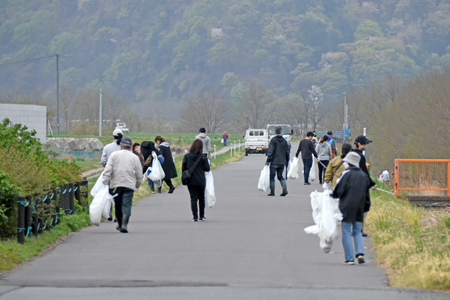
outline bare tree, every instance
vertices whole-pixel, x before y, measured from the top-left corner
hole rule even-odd
[[[311,121],[312,128],[315,132],[317,128],[318,123],[322,121],[325,116],[325,114],[322,109],[323,98],[323,94],[320,89],[320,88],[314,85],[308,91],[308,102],[311,104],[308,104],[310,115],[308,115],[309,120]]]
[[[234,114],[236,123],[238,124],[241,130],[250,127],[254,128],[262,128],[273,119],[277,109],[277,102],[272,102],[273,98],[270,91],[257,83],[253,81],[245,85],[245,87],[238,97],[238,101],[235,106]]]
[[[71,126],[71,121],[73,112],[75,105],[75,94],[73,90],[63,87],[61,89],[60,97],[61,107],[65,125],[64,130],[69,131]]]
[[[208,131],[206,132],[214,133],[223,128],[227,122],[228,118],[228,110],[229,110],[227,101],[219,91],[212,91],[210,94],[205,92],[194,96],[187,97],[183,104],[179,117],[179,124],[186,130],[192,132],[197,132],[202,126]]]

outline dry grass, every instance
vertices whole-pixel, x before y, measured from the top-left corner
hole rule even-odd
[[[447,210],[443,209],[427,210],[413,206],[406,201],[375,191],[372,195],[372,207],[367,219],[366,227],[371,236],[377,259],[382,266],[387,269],[392,286],[411,287],[450,291],[450,219]]]

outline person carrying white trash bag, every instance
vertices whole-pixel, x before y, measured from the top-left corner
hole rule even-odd
[[[359,263],[364,263],[364,246],[362,232],[363,217],[364,213],[369,211],[370,207],[370,198],[369,191],[371,183],[367,175],[359,168],[360,156],[355,152],[349,152],[343,160],[346,169],[338,180],[333,192],[332,196],[339,199],[339,208],[343,216],[341,225],[342,229],[342,239],[345,255],[345,260],[344,264],[354,265],[355,256]],[[352,238],[353,238],[354,248],[353,250]]]
[[[98,179],[94,186],[91,190],[90,193],[94,198],[90,205],[89,209],[90,219],[93,225],[100,226],[102,216],[107,220],[110,216],[110,208],[114,202],[113,197],[109,193],[109,188],[107,185],[103,185],[102,181],[103,179],[103,172]]]
[[[283,172],[285,165],[287,168],[290,158],[290,148],[285,138],[281,135],[282,131],[281,126],[275,126],[275,132],[276,136],[271,139],[267,153],[266,165],[270,165],[270,185],[269,183],[270,192],[267,196],[275,196],[275,175],[277,175],[277,179],[279,180],[282,187],[282,192],[279,196],[285,196],[288,194],[286,181],[283,177]]]
[[[322,193],[315,191],[310,194],[311,200],[311,204],[313,211],[313,218],[316,225],[310,226],[304,229],[306,233],[317,234],[320,239],[320,248],[326,253],[330,253],[333,242],[338,236],[338,222],[343,218],[337,204],[331,196],[331,189],[327,189]]]
[[[118,224],[116,229],[123,233],[128,233],[128,225],[131,214],[132,201],[134,192],[138,190],[143,180],[142,167],[139,158],[134,154],[130,150],[133,141],[127,137],[123,137],[120,143],[122,150],[112,153],[108,161],[103,174],[103,179],[102,183],[105,185],[109,185],[109,193],[114,194],[115,210],[116,217]]]

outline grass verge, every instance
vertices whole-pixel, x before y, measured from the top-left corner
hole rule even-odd
[[[0,270],[11,270],[18,264],[40,253],[49,247],[53,243],[70,233],[91,225],[89,214],[87,211],[78,210],[76,214],[61,217],[61,223],[35,238],[34,237],[26,238],[24,245],[18,243],[15,237],[1,242],[0,247]],[[229,152],[218,156],[211,161],[211,168],[213,169],[230,162],[238,161],[241,157],[245,155],[245,151],[241,151],[235,152],[231,158]],[[134,203],[140,199],[152,195],[147,183],[143,183],[140,189],[135,194],[133,200]],[[177,157],[175,162],[179,176],[172,181],[176,187],[181,184],[181,166],[183,157]],[[98,177],[89,179],[90,186],[92,187]],[[164,183],[162,191],[166,190],[167,188]]]
[[[391,285],[398,287],[410,287],[446,291],[450,291],[450,219],[448,210],[440,209],[425,209],[412,205],[406,200],[375,190],[372,194],[372,206],[365,223],[365,227],[370,236],[376,255],[379,264],[387,270]],[[387,189],[386,185],[382,187],[383,189]]]

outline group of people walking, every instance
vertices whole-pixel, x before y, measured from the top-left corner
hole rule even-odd
[[[355,256],[359,263],[364,263],[364,249],[363,236],[367,236],[363,230],[363,221],[371,206],[369,189],[377,189],[376,184],[371,178],[366,165],[366,160],[363,152],[372,141],[362,135],[355,139],[355,149],[349,144],[343,144],[342,153],[339,157],[331,131],[320,139],[319,143],[314,147],[312,140],[314,136],[314,132],[308,132],[307,137],[300,142],[296,155],[297,158],[301,152],[303,164],[304,184],[310,185],[309,179],[310,171],[313,166],[313,157],[317,158],[319,171],[319,183],[323,185],[325,191],[332,189],[332,197],[339,199],[339,208],[343,216],[341,223],[342,231],[342,239],[345,255],[345,264],[355,264]],[[270,192],[267,196],[274,196],[275,184],[275,173],[283,189],[281,196],[287,195],[287,186],[283,174],[284,167],[288,167],[290,148],[281,134],[281,126],[274,129],[277,135],[270,141],[267,157],[266,164],[270,165]],[[353,248],[352,239],[354,244],[355,249]]]
[[[161,193],[162,184],[164,181],[169,188],[168,194],[174,193],[175,188],[172,179],[178,176],[169,143],[163,137],[158,136],[152,141],[145,141],[141,144],[132,142],[129,137],[125,137],[119,128],[113,131],[113,142],[104,147],[101,159],[101,163],[104,168],[102,183],[110,187],[109,192],[114,196],[116,229],[124,233],[128,232],[128,225],[131,214],[131,209],[134,192],[140,188],[144,175],[152,172],[153,160],[157,159],[164,172],[164,177],[156,183],[149,178],[148,183],[152,193]],[[190,196],[193,221],[206,221],[205,212],[205,191],[206,181],[205,172],[210,172],[208,157],[211,151],[211,140],[206,134],[205,128],[201,128],[199,134],[195,139],[188,152],[184,157],[182,165],[182,172],[189,170],[191,175],[187,184]],[[112,221],[111,214],[108,220]]]

